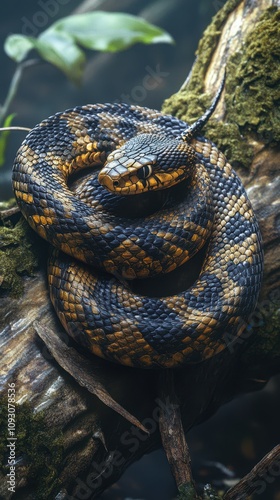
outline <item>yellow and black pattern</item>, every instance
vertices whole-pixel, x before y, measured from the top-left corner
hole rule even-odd
[[[154,110],[123,104],[98,104],[74,108],[46,119],[30,132],[18,152],[13,171],[13,186],[20,209],[32,227],[55,247],[49,262],[49,281],[51,298],[60,320],[70,335],[97,355],[126,365],[151,368],[180,366],[185,363],[197,362],[212,356],[225,348],[225,335],[239,334],[241,319],[246,319],[255,306],[260,287],[263,263],[259,228],[241,181],[216,146],[196,133],[210,116],[210,112],[197,122],[197,128]],[[162,299],[133,294],[123,280],[148,277],[161,273],[169,273],[192,257],[207,242],[209,247],[198,279],[188,290]],[[83,169],[93,172],[71,186],[71,179]]]

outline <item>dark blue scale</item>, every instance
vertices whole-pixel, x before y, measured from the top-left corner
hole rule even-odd
[[[33,129],[27,137],[26,142],[36,154],[44,153],[48,151],[55,152],[55,154],[60,155],[62,158],[66,156],[70,153],[72,148],[71,145],[75,137],[69,130],[69,126],[66,120],[58,118],[61,115],[56,115],[53,121],[44,120],[44,126],[38,126]],[[42,140],[38,142],[38,133],[41,133]],[[65,154],[66,150],[68,154]]]
[[[154,123],[162,127],[169,134],[173,137],[177,137],[181,135],[186,129],[187,125],[186,122],[184,122],[170,115],[165,116],[163,115],[159,117],[154,119],[153,122]]]
[[[246,240],[249,235],[252,234],[252,222],[246,219],[238,212],[233,216],[232,216],[225,226],[224,231],[224,235],[230,239],[234,244],[239,244]]]

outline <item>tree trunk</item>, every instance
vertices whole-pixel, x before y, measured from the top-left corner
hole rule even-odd
[[[1,350],[0,384],[1,402],[1,429],[0,454],[4,467],[16,446],[16,498],[55,498],[60,491],[58,498],[95,498],[119,477],[128,466],[144,454],[160,446],[159,421],[161,410],[168,411],[170,404],[168,395],[158,397],[159,372],[125,368],[91,356],[92,375],[115,400],[138,419],[147,430],[148,434],[106,405],[80,385],[57,363],[37,334],[38,330],[51,329],[69,346],[75,346],[63,333],[49,300],[45,276],[46,258],[45,246],[16,214],[7,219],[0,233],[0,280],[2,295],[0,308],[1,326],[0,346]],[[229,0],[215,17],[202,38],[191,74],[178,93],[165,102],[163,110],[191,122],[203,113],[211,100],[226,68],[226,87],[214,116],[205,132],[226,154],[242,178],[260,223],[264,243],[265,267],[263,286],[259,303],[249,322],[248,327],[236,345],[225,350],[223,354],[201,364],[174,371],[174,382],[185,432],[215,412],[218,407],[241,391],[258,388],[272,375],[280,371],[279,317],[277,313],[279,306],[280,257],[276,247],[279,240],[278,195],[280,186],[279,163],[280,118],[276,111],[280,96],[279,2],[271,0]],[[3,467],[0,476],[0,493],[5,500],[12,496],[6,476],[8,470]],[[87,355],[76,346],[86,366]],[[15,410],[15,430],[12,424]],[[8,428],[8,414],[11,424]]]

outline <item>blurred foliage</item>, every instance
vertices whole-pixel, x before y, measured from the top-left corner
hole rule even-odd
[[[4,165],[5,159],[5,153],[7,145],[7,142],[10,132],[9,130],[6,130],[1,133],[0,138],[0,167]],[[15,113],[10,113],[5,119],[3,125],[3,127],[10,127],[13,119],[16,116]]]
[[[148,44],[163,42],[172,43],[173,39],[167,32],[149,23],[143,19],[129,14],[96,11],[89,13],[69,16],[56,22],[36,38],[20,34],[11,35],[7,37],[4,47],[7,55],[17,62],[23,61],[30,50],[35,49],[42,59],[54,65],[64,72],[68,78],[76,84],[80,85],[86,60],[85,54],[81,47],[88,49],[109,52],[114,52],[123,50],[138,42]]]
[[[5,102],[0,107],[0,127],[10,127],[14,114],[7,115],[9,108],[15,96],[20,83],[23,70],[27,66],[37,62],[26,58],[30,51],[35,50],[42,60],[54,65],[65,74],[70,81],[77,85],[81,84],[86,62],[86,55],[82,48],[107,52],[115,52],[123,50],[136,43],[150,44],[157,43],[174,43],[171,35],[157,26],[151,24],[139,17],[124,13],[119,13],[97,11],[78,15],[73,15],[60,19],[54,23],[37,37],[33,37],[20,34],[9,35],[5,40],[4,49],[7,55],[17,63],[15,74],[11,81]],[[0,168],[4,163],[9,131],[3,131],[0,137]]]

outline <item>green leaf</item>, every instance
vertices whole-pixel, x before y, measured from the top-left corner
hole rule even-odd
[[[7,54],[17,62],[21,62],[31,49],[35,49],[43,59],[57,67],[66,74],[66,76],[76,84],[79,84],[81,81],[86,60],[84,52],[79,48],[72,37],[66,33],[53,30],[46,30],[37,38],[29,37],[22,35],[12,35],[7,38],[5,44],[5,50]]]
[[[60,31],[65,32],[72,36],[79,44],[89,49],[113,52],[123,50],[138,42],[146,44],[157,43],[161,42],[166,43],[173,43],[172,37],[165,31],[149,23],[143,19],[135,16],[123,13],[113,13],[97,11],[90,13],[70,16],[58,21],[54,23],[50,30]]]
[[[147,44],[163,42],[168,43],[173,43],[173,39],[168,33],[138,17],[123,13],[96,12],[70,16],[56,22],[36,38],[17,34],[9,36],[6,40],[4,47],[7,54],[17,62],[22,62],[31,49],[35,49],[43,59],[57,67],[66,74],[68,78],[76,84],[80,83],[84,69],[86,58],[80,46],[93,50],[112,52],[123,50],[138,42]]]
[[[1,135],[0,136],[0,167],[2,167],[5,162],[5,156],[8,140],[9,134],[10,136],[10,131],[2,131]],[[15,113],[12,113],[5,118],[3,125],[3,127],[8,127],[11,125],[12,121],[16,115]]]
[[[34,46],[37,50],[42,58],[57,67],[66,74],[68,78],[76,84],[80,84],[82,77],[86,60],[84,52],[75,44],[75,42],[71,36],[64,32],[57,32],[53,30],[47,30],[40,35],[37,40],[34,40]]]
[[[7,55],[15,61],[20,62],[24,60],[27,54],[33,47],[33,41],[32,37],[28,37],[24,35],[15,34],[7,37],[4,44],[4,49]]]

